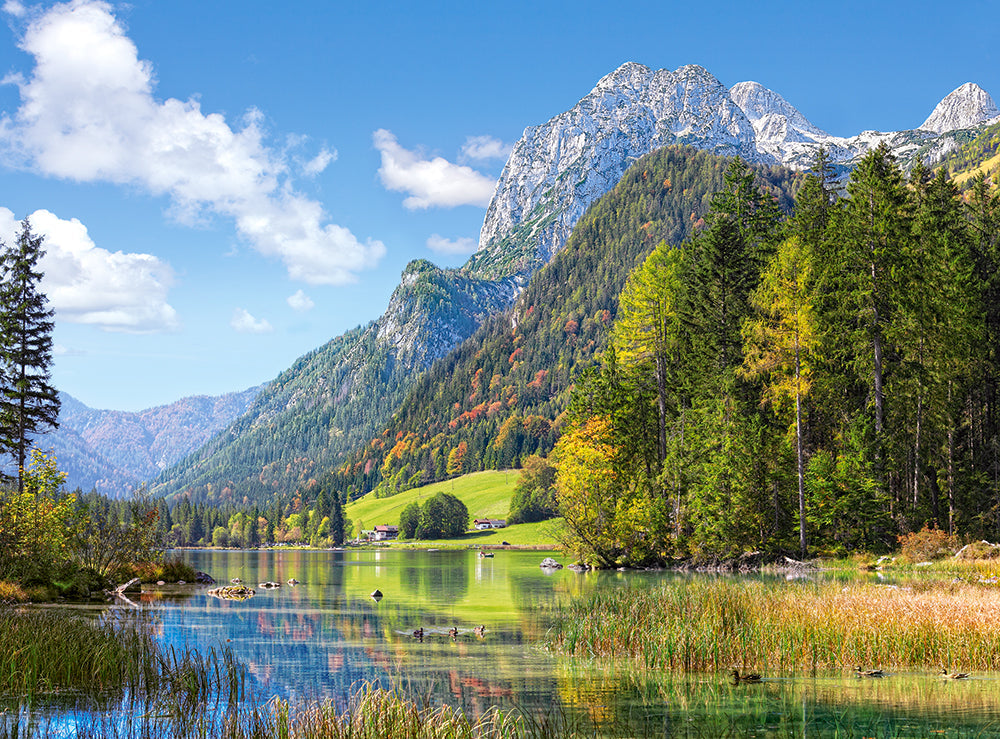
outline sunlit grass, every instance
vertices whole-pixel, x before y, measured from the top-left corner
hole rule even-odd
[[[783,672],[851,668],[862,665],[896,668],[920,667],[924,668],[1000,669],[1000,589],[961,583],[915,584],[908,587],[834,583],[782,583],[721,579],[674,582],[651,588],[627,588],[600,592],[564,606],[548,639],[549,646],[562,653],[590,657],[625,657],[646,668],[684,672],[755,668]]]

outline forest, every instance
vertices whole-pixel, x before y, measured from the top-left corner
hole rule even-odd
[[[964,199],[942,169],[935,174],[918,165],[907,177],[882,146],[863,157],[839,198],[822,152],[797,197],[793,216],[785,218],[742,161],[733,161],[700,231],[676,250],[661,243],[625,285],[611,343],[599,366],[576,382],[565,427],[554,452],[557,497],[580,555],[601,565],[653,563],[679,556],[725,556],[749,550],[840,553],[887,550],[904,534],[924,529],[996,539],[1000,520],[1000,353],[1000,198],[980,176]]]

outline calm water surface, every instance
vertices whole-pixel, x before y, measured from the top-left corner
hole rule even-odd
[[[929,671],[899,674],[880,680],[859,680],[848,672],[769,679],[764,684],[732,686],[724,675],[673,676],[556,657],[538,646],[546,630],[544,607],[593,589],[654,582],[677,575],[662,573],[575,573],[565,569],[546,575],[538,566],[545,552],[497,552],[494,558],[479,558],[474,552],[364,551],[340,552],[312,551],[186,551],[182,557],[223,584],[236,577],[255,587],[264,580],[283,583],[246,601],[225,601],[207,594],[207,588],[143,595],[152,608],[160,637],[170,645],[205,648],[228,645],[249,668],[258,694],[308,699],[330,699],[342,704],[364,680],[397,686],[421,702],[459,706],[474,716],[494,705],[549,717],[578,728],[594,726],[612,735],[810,737],[1000,736],[1000,675],[991,674],[960,682],[940,680]],[[369,594],[377,588],[385,595],[378,603]],[[417,628],[425,630],[422,642],[412,635]],[[475,626],[486,626],[483,637],[472,632]],[[291,577],[302,583],[293,587],[284,583]],[[448,637],[451,628],[459,629],[458,639]]]

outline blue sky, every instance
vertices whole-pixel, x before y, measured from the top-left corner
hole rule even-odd
[[[601,77],[628,60],[663,69],[699,63],[728,86],[752,79],[780,93],[816,125],[834,135],[917,127],[945,95],[970,80],[1000,99],[1000,7],[986,2],[965,3],[949,14],[940,3],[660,2],[620,4],[588,2],[420,3],[228,2],[132,0],[121,4],[79,0],[64,5],[4,1],[0,41],[0,235],[10,240],[16,222],[28,214],[48,245],[45,286],[56,312],[54,383],[92,407],[139,410],[190,395],[222,393],[269,381],[306,351],[381,314],[406,262],[421,256],[443,266],[461,265],[475,244],[493,184],[502,169],[505,152],[525,129],[573,106]]]

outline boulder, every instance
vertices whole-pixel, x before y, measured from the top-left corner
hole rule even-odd
[[[563,568],[563,565],[550,557],[547,557],[541,562],[540,567],[544,569],[559,569]]]

